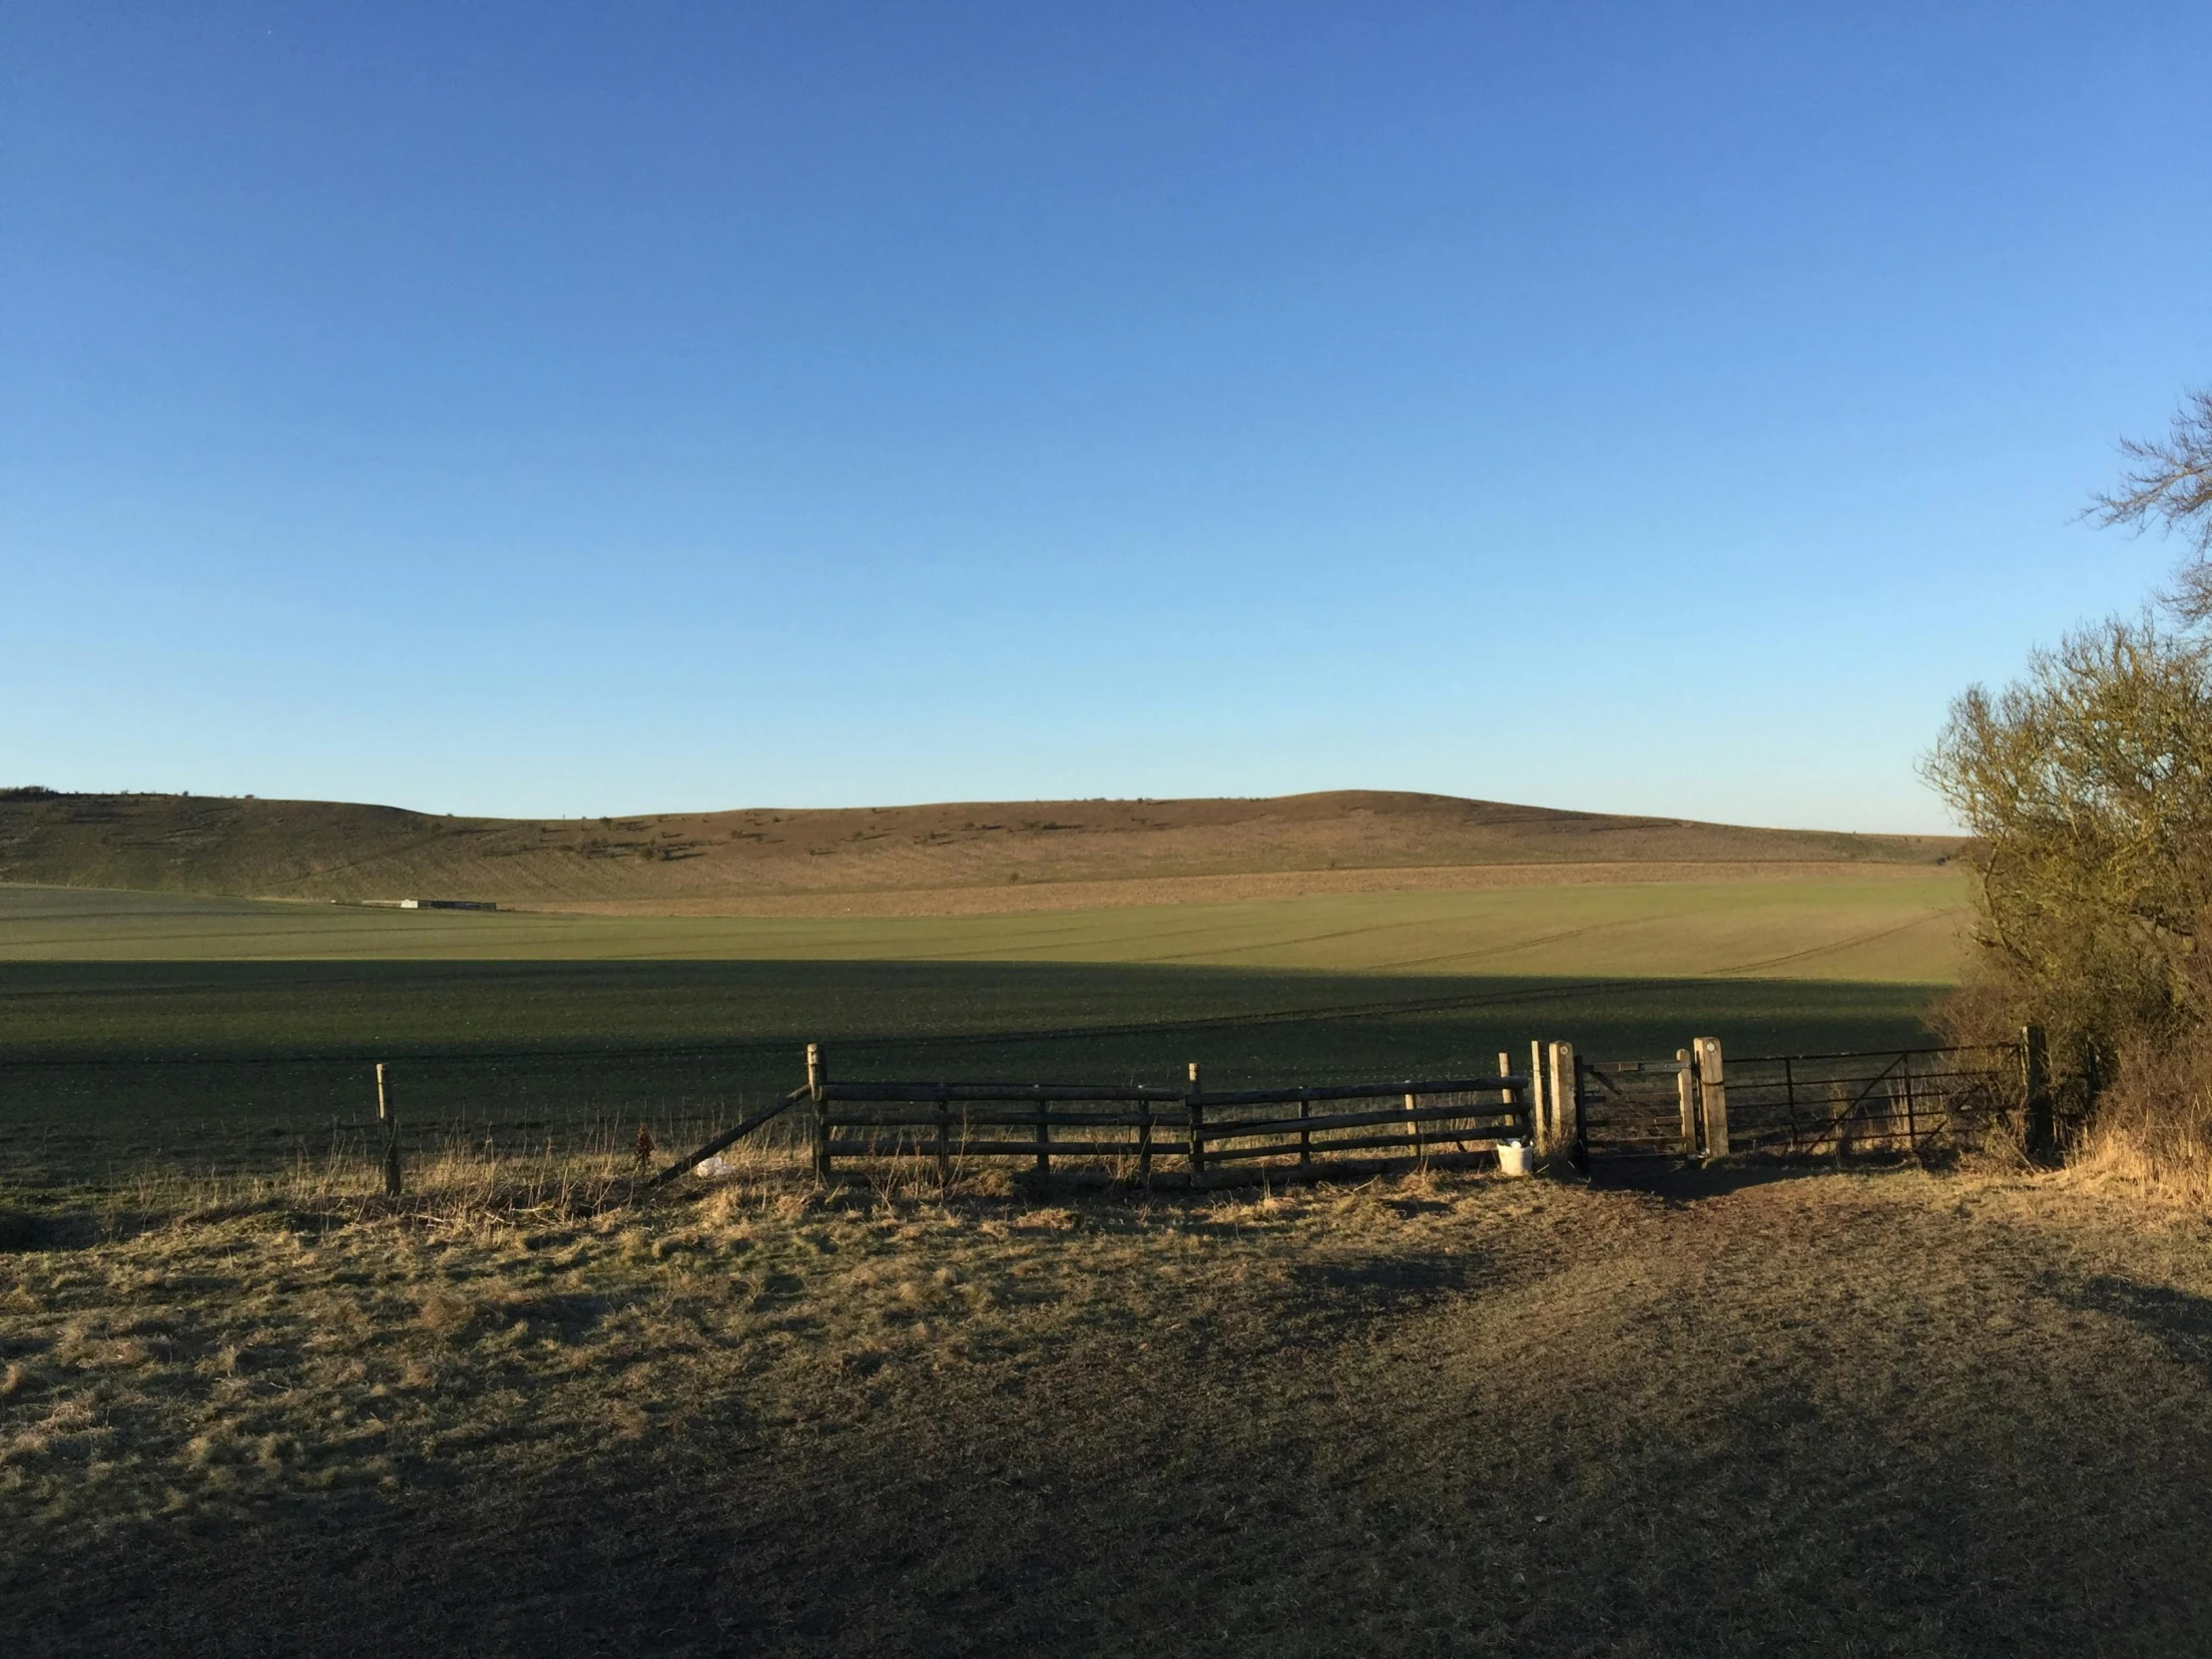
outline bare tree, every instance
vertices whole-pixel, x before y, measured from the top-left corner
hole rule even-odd
[[[2166,603],[2188,624],[2212,623],[2212,391],[2200,390],[2186,394],[2164,441],[2121,440],[2121,452],[2133,465],[2114,492],[2096,495],[2088,514],[2103,526],[2126,526],[2139,532],[2155,525],[2163,532],[2180,534],[2192,544],[2193,555],[2177,573]]]
[[[1953,1023],[1986,1018],[1996,1030],[2038,1021],[2082,1075],[2093,1075],[2129,1049],[2170,1043],[2182,1031],[2212,1031],[2212,982],[2197,959],[2200,940],[2212,944],[2212,390],[2187,395],[2165,440],[2122,442],[2131,469],[2087,511],[2102,524],[2183,535],[2192,550],[2163,601],[2179,627],[2115,618],[2069,635],[2055,650],[2032,653],[2024,677],[1995,693],[1974,686],[1959,698],[1924,772],[1975,839],[1977,990],[1954,1005]]]

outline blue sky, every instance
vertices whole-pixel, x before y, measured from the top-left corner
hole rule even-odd
[[[1941,829],[1914,770],[1953,694],[2085,617],[2137,604],[2179,552],[2074,522],[2125,433],[2162,430],[2182,389],[2212,379],[2212,202],[2201,5],[88,5],[15,0],[0,31],[0,783],[380,800],[437,811],[555,815],[682,808],[1392,788],[1775,824]]]

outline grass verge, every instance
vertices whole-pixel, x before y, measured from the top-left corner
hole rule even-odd
[[[437,1198],[394,1214],[354,1188],[177,1186],[72,1238],[47,1233],[0,1257],[0,1581],[17,1651],[1006,1653],[2029,1653],[2201,1651],[2212,1634],[2204,1489],[2212,1464],[2212,1239],[2195,1217],[2158,1218],[2060,1178],[1769,1171],[1642,1190],[1448,1177],[1280,1194],[1044,1200],[796,1186],[768,1167],[650,1208],[608,1207],[617,1171],[579,1170],[566,1186],[454,1164]]]

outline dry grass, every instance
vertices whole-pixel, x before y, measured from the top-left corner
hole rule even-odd
[[[2212,1469],[2212,1236],[2197,1216],[2145,1212],[2068,1178],[1890,1174],[1719,1178],[1655,1193],[1459,1177],[1202,1198],[929,1196],[888,1184],[814,1191],[764,1158],[732,1180],[653,1207],[617,1206],[620,1169],[422,1168],[423,1199],[393,1212],[356,1185],[147,1189],[135,1217],[0,1256],[0,1583],[15,1652],[1331,1653],[2175,1653],[2212,1643],[2204,1489]]]
[[[2202,1033],[2185,1033],[2173,1041],[2137,1044],[2123,1058],[2118,1083],[2099,1099],[2097,1111],[2068,1160],[2076,1172],[2123,1187],[2154,1201],[2212,1211],[2212,1043]]]

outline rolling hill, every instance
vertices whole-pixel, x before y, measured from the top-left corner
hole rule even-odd
[[[669,915],[937,914],[1289,897],[1315,893],[1843,873],[1856,868],[1942,865],[1963,848],[1957,838],[1786,830],[1553,810],[1408,793],[1339,792],[1260,800],[1026,802],[829,810],[759,810],[542,821],[437,816],[366,804],[0,790],[0,881],[180,893],[336,900],[431,896],[491,900],[508,907]]]

